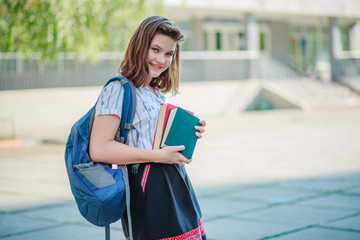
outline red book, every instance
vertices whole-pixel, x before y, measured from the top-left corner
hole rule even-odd
[[[160,149],[160,145],[168,117],[169,114],[171,109],[174,109],[178,107],[174,105],[167,103],[169,104],[161,104],[156,130],[153,143],[153,149]]]

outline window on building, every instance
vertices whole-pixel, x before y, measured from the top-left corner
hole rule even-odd
[[[207,31],[204,31],[204,48],[205,50],[209,50],[209,35]]]
[[[259,40],[259,45],[260,51],[265,51],[266,49],[266,37],[265,33],[261,32],[260,31]]]
[[[221,34],[222,36],[221,32],[216,32],[216,50],[221,50],[222,46],[221,48],[222,44],[221,39]]]
[[[239,42],[238,49],[239,50],[246,50],[246,46],[245,39],[243,32],[239,32],[238,35]]]

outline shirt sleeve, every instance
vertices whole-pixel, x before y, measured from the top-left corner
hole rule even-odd
[[[95,117],[101,115],[116,115],[120,118],[121,118],[122,106],[123,103],[124,89],[119,81],[113,81],[103,88],[100,93],[96,104],[95,111]]]

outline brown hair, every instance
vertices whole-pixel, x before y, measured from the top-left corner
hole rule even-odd
[[[151,79],[150,86],[159,88],[164,93],[171,91],[174,95],[178,92],[179,80],[179,59],[180,43],[185,40],[185,36],[181,32],[179,28],[171,20],[164,17],[157,16],[153,16],[145,19],[135,31],[131,38],[123,59],[118,69],[119,73],[133,82],[136,87],[143,86],[149,79],[149,74],[147,62],[147,56],[150,46],[152,40],[156,34],[163,34],[171,38],[177,42],[175,51],[172,62],[168,69],[164,71],[159,77]]]

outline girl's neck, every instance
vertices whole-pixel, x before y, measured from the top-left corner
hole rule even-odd
[[[157,96],[157,94],[155,90],[156,89],[152,87],[151,88],[150,83],[152,79],[150,78],[149,82],[146,83],[145,86],[146,87],[156,96]]]
[[[149,85],[147,86],[154,95],[157,96],[157,94],[154,88]]]

